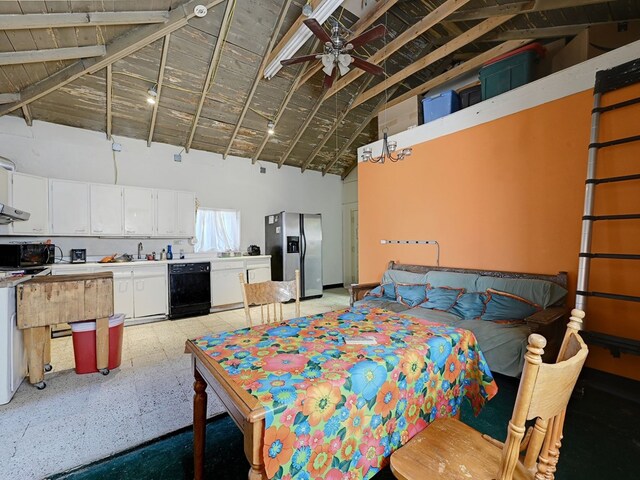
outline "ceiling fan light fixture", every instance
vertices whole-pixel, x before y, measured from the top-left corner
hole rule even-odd
[[[268,129],[267,128],[267,133],[270,135],[274,135],[275,133],[275,124],[273,121],[269,121],[267,125]]]
[[[340,72],[340,75],[343,76],[347,74],[350,70],[350,68],[349,67],[342,64],[343,63],[338,63],[338,67]]]

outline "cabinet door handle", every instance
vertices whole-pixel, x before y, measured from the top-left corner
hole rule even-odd
[[[102,233],[103,231],[103,229],[94,229],[92,230],[96,233]]]
[[[133,230],[125,230],[126,233],[131,234],[135,233],[135,231]]]
[[[82,228],[84,229],[76,229],[75,232],[78,233],[85,233],[86,231],[86,229]]]
[[[44,230],[41,228],[34,228],[33,231],[36,232],[41,232]]]

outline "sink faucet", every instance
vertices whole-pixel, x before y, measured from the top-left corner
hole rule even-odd
[[[143,245],[142,242],[139,242],[137,252],[137,258],[140,259],[142,258],[141,253],[143,249]]]

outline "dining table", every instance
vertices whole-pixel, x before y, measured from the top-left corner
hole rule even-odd
[[[390,455],[437,418],[459,415],[462,403],[466,398],[476,414],[497,392],[497,386],[472,332],[377,308],[353,308],[297,318],[278,324],[270,324],[201,336],[187,341],[184,351],[192,356],[194,380],[194,477],[204,479],[207,388],[217,395],[244,436],[244,452],[249,464],[248,479],[369,479],[387,465]]]

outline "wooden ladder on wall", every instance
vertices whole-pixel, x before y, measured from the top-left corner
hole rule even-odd
[[[597,72],[594,90],[594,105],[592,115],[585,196],[576,298],[576,308],[585,310],[588,296],[608,299],[613,301],[640,302],[640,296],[609,292],[589,291],[589,277],[592,260],[607,259],[614,260],[617,265],[621,262],[640,260],[640,253],[593,253],[591,249],[594,224],[598,224],[601,229],[614,222],[640,221],[640,213],[594,215],[594,210],[596,187],[605,184],[640,181],[640,173],[597,178],[597,165],[598,153],[604,149],[640,141],[640,134],[604,141],[599,141],[600,120],[602,115],[614,115],[622,109],[640,104],[640,97],[626,99],[607,106],[601,106],[603,97],[609,93],[640,82],[640,58],[608,70]],[[619,357],[621,353],[640,354],[640,341],[587,330],[583,336],[588,343],[604,347],[610,350],[614,357]],[[640,187],[636,192],[640,197]],[[640,121],[636,125],[640,128]]]

